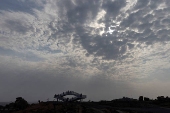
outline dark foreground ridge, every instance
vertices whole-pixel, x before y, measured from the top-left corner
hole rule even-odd
[[[26,100],[21,97],[17,97],[15,102],[13,103],[8,104],[5,106],[0,106],[0,113],[170,113],[170,98],[168,97],[160,96],[156,98],[158,99],[153,100],[146,97],[140,96],[139,99],[136,99],[125,97],[122,98],[109,101],[104,100],[97,102],[90,101],[86,102],[78,101],[54,101],[40,102],[36,104],[31,104],[30,106]]]

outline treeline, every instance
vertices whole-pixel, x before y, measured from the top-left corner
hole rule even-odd
[[[28,107],[30,105],[28,103],[25,99],[21,97],[17,97],[15,102],[8,104],[4,106],[1,106],[0,104],[0,113],[9,113],[15,111],[22,110]]]

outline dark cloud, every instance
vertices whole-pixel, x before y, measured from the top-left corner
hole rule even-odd
[[[134,44],[129,44],[131,43],[127,44],[129,48],[130,49],[134,48]]]
[[[120,25],[121,27],[126,28],[128,27],[133,28],[138,28],[138,27],[140,23],[141,22],[146,25],[148,25],[146,24],[150,22],[149,21],[150,21],[154,18],[151,18],[154,16],[150,15],[147,15],[148,11],[149,10],[143,9],[145,10],[138,10],[137,12],[131,13],[130,13],[128,17],[124,19],[123,20]],[[146,17],[143,16],[146,15]],[[150,20],[148,21],[146,21],[146,20]]]
[[[159,31],[159,33],[157,33],[153,30],[151,29],[161,29],[165,27],[165,26],[161,24],[161,20],[165,14],[161,11],[154,11],[156,15],[157,14],[162,15],[162,17],[158,16],[157,20],[155,20],[155,16],[152,15],[154,14],[148,14],[148,13],[151,9],[150,10],[150,5],[154,5],[148,0],[146,1],[138,0],[133,10],[137,10],[138,9],[139,10],[133,13],[129,12],[129,16],[128,17],[124,19],[122,17],[122,21],[119,27],[116,27],[115,31],[111,34],[107,33],[102,36],[98,35],[94,35],[88,34],[88,31],[93,30],[92,28],[85,28],[82,26],[76,26],[76,32],[79,36],[81,45],[88,51],[87,56],[92,55],[96,57],[100,56],[107,60],[116,59],[121,59],[129,57],[127,56],[123,56],[127,49],[127,45],[130,49],[134,48],[134,44],[129,44],[134,41],[139,41],[140,43],[141,44],[146,43],[144,44],[150,45],[154,43],[159,42],[165,41],[164,37],[168,37],[168,32],[163,31]],[[124,0],[120,1],[114,0],[116,1],[105,1],[102,6],[102,8],[106,10],[106,14],[105,19],[107,21],[102,21],[104,22],[106,26],[105,30],[107,30],[109,26],[113,24],[114,26],[114,23],[110,23],[110,18],[116,18],[118,15],[123,13],[119,10],[126,6],[126,1]],[[72,20],[75,20],[77,19],[80,20],[75,22],[78,23],[82,20],[82,24],[86,19],[84,15],[83,17],[82,15],[83,19],[76,17],[74,18],[77,18]],[[126,28],[130,28],[128,32],[127,29],[125,32],[121,33],[117,32],[120,30],[125,30]],[[82,11],[82,14],[86,14],[88,10],[76,10],[78,11]],[[138,32],[134,32],[133,29],[136,29],[140,31],[140,33]],[[164,36],[162,37],[162,32],[164,32]],[[160,1],[155,2],[160,4]],[[113,29],[115,28],[110,28]],[[121,41],[118,40],[120,39]]]
[[[119,37],[111,37],[113,36],[108,34],[108,37],[103,35],[103,36],[98,35],[96,36],[90,36],[90,34],[85,33],[86,31],[83,32],[83,29],[81,28],[79,28],[77,32],[78,33],[80,33],[78,38],[80,38],[81,45],[87,50],[88,54],[91,54],[97,57],[98,56],[104,57],[102,58],[104,59],[108,59],[106,60],[113,59],[121,58],[123,53],[125,53],[126,49],[126,46],[127,40],[124,39],[123,41],[119,41],[115,40]],[[81,31],[79,30],[81,29]]]
[[[170,24],[170,19],[163,19],[162,22],[164,24]]]
[[[134,8],[135,9],[139,9],[146,8],[146,7],[150,1],[151,0],[143,0],[145,1],[141,0],[137,0],[137,2]]]
[[[127,48],[132,49],[135,47],[132,43],[137,40],[141,44],[146,43],[144,44],[150,45],[159,42],[168,41],[168,33],[162,33],[163,31],[156,32],[155,30],[163,29],[166,26],[161,24],[162,23],[168,22],[168,20],[163,18],[165,14],[163,10],[154,10],[153,13],[148,14],[149,11],[151,11],[151,6],[153,10],[153,2],[148,0],[144,1],[138,0],[134,8],[126,12],[129,16],[126,18],[124,18],[125,14],[120,10],[127,5],[126,0],[119,0],[109,1],[111,0],[103,1],[102,5],[100,1],[95,1],[97,0],[89,1],[80,1],[78,0],[74,2],[76,3],[64,1],[58,3],[60,6],[61,13],[59,15],[64,19],[57,22],[53,21],[48,25],[52,32],[50,39],[61,39],[64,41],[60,42],[66,44],[70,42],[71,36],[74,31],[74,37],[73,41],[75,46],[79,44],[83,46],[83,47],[87,52],[86,56],[93,55],[96,57],[101,57],[106,60],[119,59],[124,59],[128,57],[128,55],[123,55],[127,52]],[[88,21],[93,21],[101,9],[105,9],[106,13],[103,20],[99,20],[98,23],[104,23],[106,27],[105,28],[105,32],[102,36],[100,35],[91,35],[91,31],[95,28],[84,26],[86,22],[88,25]],[[112,34],[106,33],[111,25],[115,26],[117,24],[111,21],[115,19],[119,16],[121,22],[119,26],[110,28],[114,30]],[[161,2],[161,1],[157,0],[155,4],[156,9]],[[66,17],[62,15],[66,10]],[[96,34],[100,34],[98,30],[96,30]],[[119,30],[124,30],[124,32],[119,32]],[[92,17],[89,16],[90,12],[92,15]],[[134,29],[138,30],[139,32],[134,31]],[[129,30],[126,29],[129,28]]]
[[[149,6],[151,9],[155,9],[164,1],[166,0],[150,0]]]
[[[91,54],[97,57],[100,56],[102,56],[104,60],[105,59],[109,60],[110,59],[116,59],[119,57],[123,57],[122,54],[124,54],[126,50],[126,42],[127,42],[124,38],[122,42],[120,41],[116,41],[114,38],[118,39],[120,37],[112,37],[111,35],[107,37],[103,35],[104,36],[90,36],[90,34],[88,34],[88,31],[93,30],[93,28],[87,28],[83,26],[83,23],[87,22],[89,20],[93,20],[97,15],[99,11],[100,7],[100,2],[98,1],[93,1],[89,0],[91,1],[76,1],[77,5],[76,6],[69,2],[68,1],[65,5],[67,9],[67,15],[68,21],[69,23],[62,21],[58,23],[55,24],[55,22],[50,24],[49,27],[53,32],[50,38],[57,39],[61,37],[61,35],[68,38],[66,38],[67,42],[65,42],[65,43],[69,42],[69,33],[74,32],[72,31],[76,32],[77,37],[75,37],[74,42],[77,43],[77,41],[80,42],[84,49],[86,49],[88,53],[89,54],[86,55]],[[104,8],[105,9],[107,13],[105,19],[109,18],[115,16],[115,18],[120,11],[120,9],[126,5],[126,1],[124,0],[121,1],[108,1],[103,3],[102,8]],[[92,18],[89,17],[89,13],[93,14],[92,15]],[[89,44],[94,43],[96,44],[92,46]],[[110,42],[111,40],[112,42],[112,43]]]
[[[67,14],[68,19],[69,23],[74,24],[81,24],[85,23],[88,20],[94,19],[96,17],[100,7],[100,1],[98,0],[79,0],[75,3],[79,4],[77,5],[73,8],[72,9],[68,9]],[[89,15],[87,14],[91,13],[91,14],[90,18]]]
[[[102,6],[104,10],[105,9],[107,14],[106,15],[106,20],[110,19],[109,18],[109,17],[113,18],[118,17],[116,16],[122,12],[120,12],[121,8],[122,8],[126,6],[126,0],[117,0],[111,1],[113,0],[107,0],[106,2],[105,0]]]
[[[109,26],[113,24],[112,21],[116,19],[119,14],[120,16],[122,12],[120,10],[124,7],[126,6],[126,0],[118,0],[110,1],[112,0],[107,0],[106,2],[105,0],[102,6],[102,7],[106,12],[105,18],[104,19],[106,20],[102,21],[105,23],[106,27],[107,30]]]

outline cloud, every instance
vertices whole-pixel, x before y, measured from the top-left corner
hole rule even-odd
[[[39,3],[38,5],[38,1],[34,2],[36,1],[28,0],[12,0],[14,1],[8,0],[3,1],[5,0],[1,1],[0,8],[0,10],[13,11],[18,12],[22,12],[29,13],[33,14],[33,10],[34,8],[38,9],[42,9],[43,8]]]
[[[163,4],[167,1],[162,2],[157,0],[155,3],[155,8],[153,8],[153,1],[144,1],[139,0],[133,3],[133,6],[128,2],[124,0],[104,1],[81,1],[77,0],[71,1],[49,1],[48,2],[40,1],[34,3],[39,7],[28,7],[34,12],[33,14],[28,12],[25,13],[19,12],[24,10],[21,9],[13,10],[13,12],[9,12],[5,9],[1,9],[2,14],[4,18],[2,22],[3,27],[8,29],[0,29],[3,37],[2,47],[17,51],[18,52],[22,52],[26,50],[28,53],[31,52],[39,57],[45,58],[51,62],[50,58],[54,59],[55,57],[64,58],[71,56],[78,57],[81,63],[85,60],[89,61],[83,64],[92,66],[97,65],[92,61],[98,61],[100,66],[102,62],[112,62],[112,66],[116,66],[114,62],[123,62],[130,58],[134,58],[133,54],[135,53],[134,50],[144,48],[143,44],[147,44],[145,47],[161,42],[162,43],[169,41],[169,34],[167,28],[169,28],[166,23],[168,22],[166,15],[165,17],[167,7],[163,5],[159,5],[159,3]],[[19,16],[14,19],[10,19],[15,16],[12,15],[14,14]],[[25,0],[19,3],[27,3]],[[69,64],[68,62],[72,61],[73,59],[63,64]],[[14,35],[15,33],[15,37],[10,35],[10,33]],[[27,2],[32,3],[32,0]],[[77,66],[83,68],[81,65]],[[6,43],[10,40],[9,44]],[[43,8],[39,8],[40,5]]]
[[[104,1],[103,5],[102,6],[106,11],[107,13],[105,17],[106,20],[109,21],[107,20],[115,18],[122,12],[120,10],[124,7],[126,6],[126,0],[113,0],[115,1],[107,0],[109,1]]]
[[[21,58],[24,60],[26,60],[35,62],[38,61],[36,62],[41,61],[45,59],[38,57],[34,54],[30,52],[26,53],[20,53],[9,49],[5,49],[1,47],[0,48],[0,55],[7,56],[13,56]]]
[[[6,20],[5,25],[3,26],[5,26],[9,29],[11,30],[9,31],[14,31],[19,33],[24,34],[30,30],[31,28],[28,27],[24,25],[19,21]]]
[[[39,39],[44,41],[44,45],[39,45],[42,47],[47,47],[53,50],[66,52],[71,42],[76,46],[81,47],[81,50],[87,50],[87,56],[92,55],[95,57],[101,57],[105,60],[109,60],[124,59],[128,57],[127,52],[128,48],[132,49],[137,46],[134,45],[134,41],[141,43],[145,43],[148,45],[159,42],[163,40],[168,40],[168,34],[166,32],[163,36],[167,38],[161,40],[161,31],[157,31],[162,28],[166,26],[161,24],[161,18],[156,18],[152,14],[162,13],[155,9],[154,8],[153,13],[148,14],[148,11],[151,11],[150,7],[154,3],[147,1],[143,2],[139,0],[137,1],[135,6],[126,11],[127,18],[122,18],[125,13],[122,9],[128,5],[125,0],[120,1],[114,0],[116,1],[97,1],[70,1],[69,2],[63,1],[57,1],[53,3],[56,8],[51,10],[58,13],[56,18],[54,13],[49,14],[48,12],[51,2],[44,2],[43,6],[44,8],[38,10],[34,8],[32,8],[34,12],[33,18],[35,18],[34,15],[36,15],[40,18],[41,11],[44,11],[46,16],[42,21],[44,23],[48,16],[48,21],[43,24],[48,24],[46,28],[41,27],[37,28],[39,26],[34,26],[34,29],[28,25],[23,24],[19,21],[10,20],[6,20],[6,24],[4,26],[8,28],[12,31],[15,31],[19,33],[25,34],[31,30],[35,31],[35,27],[38,32],[35,32],[33,34],[29,34],[29,38],[31,36],[38,35],[42,37],[46,34],[47,39]],[[97,28],[92,27],[89,21],[95,21],[98,15],[103,9],[107,13],[99,18],[105,20],[98,23],[98,24],[102,24],[105,26]],[[101,29],[105,29],[103,35],[99,35],[101,31]],[[110,27],[113,31],[111,33],[107,31]],[[36,41],[38,45],[41,44],[40,41]],[[158,0],[155,4],[161,3]],[[114,18],[116,22],[111,22]],[[60,47],[56,45],[55,40]],[[35,38],[31,41],[35,42]],[[34,19],[31,24],[35,21]],[[32,46],[32,44],[27,46]],[[52,40],[52,42],[48,41]]]
[[[77,0],[78,5],[75,5],[75,7],[73,7],[67,10],[67,15],[69,23],[74,24],[83,24],[88,21],[88,20],[93,19],[96,17],[100,7],[100,2],[102,1],[98,0],[100,1],[96,0],[82,0],[84,1]]]
[[[24,91],[24,87],[28,87],[29,82],[33,79],[32,88],[36,83],[40,84],[33,90],[36,90],[41,85],[45,87],[47,91],[49,87],[55,86],[57,90],[63,84],[65,91],[68,88],[72,88],[79,91],[83,91],[75,84],[79,84],[86,89],[89,94],[90,95],[96,96],[90,92],[96,87],[96,92],[100,92],[100,86],[104,90],[106,87],[108,80],[108,86],[115,89],[115,84],[118,84],[124,89],[128,89],[125,84],[131,82],[140,81],[145,82],[149,79],[154,78],[153,73],[157,72],[157,70],[165,70],[170,68],[169,61],[169,41],[170,37],[169,30],[169,0],[134,0],[79,0],[52,0],[48,1],[40,0],[35,1],[31,0],[24,1],[26,0],[8,1],[1,1],[3,7],[0,8],[0,54],[2,58],[0,63],[0,67],[3,67],[6,77],[4,76],[5,81],[15,73],[16,77],[12,83],[15,87],[14,89],[25,82],[26,84],[20,89],[22,89],[20,93]],[[91,89],[88,89],[88,83],[95,86]],[[133,89],[133,85],[129,85],[131,91]],[[5,70],[10,69],[9,74]],[[10,58],[5,61],[5,57]],[[19,82],[19,80],[24,80],[24,82]],[[26,65],[25,69],[21,66]],[[55,82],[56,79],[56,84],[48,81]],[[43,93],[43,87],[40,92]],[[5,89],[4,94],[8,92]],[[69,84],[64,85],[65,82]],[[23,72],[27,77],[22,74]],[[103,83],[100,82],[104,79]],[[25,72],[31,72],[28,74]],[[71,86],[67,85],[74,84]],[[125,83],[119,81],[124,81]],[[18,83],[18,85],[13,84]]]
[[[137,0],[137,2],[134,8],[135,9],[140,9],[144,8],[149,4],[149,0],[141,1],[143,0]]]

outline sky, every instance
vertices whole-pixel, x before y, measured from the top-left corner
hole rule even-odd
[[[166,96],[170,96],[170,92],[169,88],[170,84],[170,13],[170,0],[0,0],[0,96],[0,102],[15,101],[15,98],[20,96],[29,101],[36,101],[40,100],[45,101],[49,98],[49,100],[54,100],[53,96],[62,92],[70,90],[87,95],[87,100],[99,101],[100,100],[110,100],[123,97],[138,98],[140,95],[151,98],[155,98],[161,95]]]

